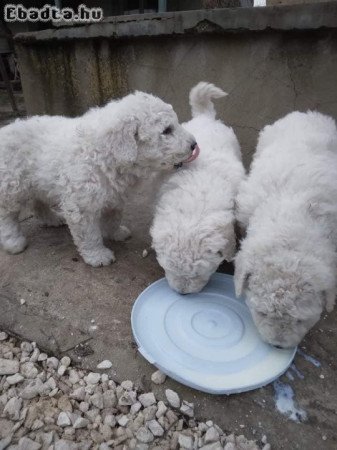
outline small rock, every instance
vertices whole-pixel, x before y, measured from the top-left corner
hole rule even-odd
[[[182,419],[180,419],[176,425],[175,427],[176,431],[182,431],[183,429],[184,420]]]
[[[117,404],[117,400],[115,392],[113,390],[109,389],[103,393],[103,398],[104,408],[114,408]]]
[[[218,431],[212,426],[206,431],[205,438],[205,444],[214,442],[218,441],[220,437]]]
[[[57,369],[59,365],[59,360],[55,357],[49,357],[51,358],[47,358],[46,363],[47,367],[52,369],[57,370]]]
[[[80,381],[80,378],[76,370],[72,369],[70,369],[69,372],[69,378],[68,378],[70,383],[74,385]]]
[[[144,249],[142,253],[142,257],[145,258],[148,256],[148,250],[146,249]]]
[[[199,422],[198,425],[198,430],[203,433],[207,431],[208,427],[206,424],[207,423],[201,422]]]
[[[47,360],[48,356],[46,353],[40,353],[38,357],[38,361],[43,361]]]
[[[128,391],[131,391],[133,387],[133,382],[129,380],[126,380],[122,382],[121,385],[123,388],[124,389]]]
[[[92,405],[93,405],[99,409],[103,409],[104,405],[103,399],[103,395],[99,392],[90,397],[90,401]]]
[[[73,427],[76,429],[87,427],[88,423],[89,425],[89,420],[82,417],[78,417],[74,423]]]
[[[178,420],[178,418],[176,414],[172,410],[168,410],[166,413],[166,417],[168,421],[168,428],[171,428]]]
[[[7,333],[3,332],[0,332],[0,341],[3,341],[7,339],[8,337]]]
[[[57,425],[61,427],[71,426],[71,421],[67,413],[65,412],[61,412],[58,417],[57,421]]]
[[[108,360],[103,360],[102,362],[97,365],[97,369],[102,369],[100,370],[109,369],[112,367],[112,362]]]
[[[65,356],[61,358],[60,363],[63,366],[67,368],[70,366],[71,362],[71,360],[69,356]]]
[[[18,421],[20,417],[20,413],[22,405],[22,398],[12,397],[6,404],[5,408],[4,409],[4,415],[12,420],[17,421]]]
[[[65,366],[61,365],[60,365],[57,370],[58,375],[63,376],[65,373],[67,369]]]
[[[72,404],[71,403],[67,395],[63,395],[58,399],[57,406],[61,411],[66,412],[72,412],[73,410]]]
[[[223,446],[219,443],[221,442],[217,442],[213,443],[207,444],[199,448],[201,449],[198,450],[223,450]],[[238,448],[235,444],[230,443],[225,445],[225,450],[236,450],[244,448],[240,446]],[[253,448],[254,450],[258,450],[258,447],[254,446]],[[227,447],[228,445],[233,446],[231,447]],[[251,448],[253,447],[249,447],[247,448]]]
[[[85,389],[84,387],[80,387],[76,389],[70,394],[70,397],[78,401],[84,401],[85,399],[86,394]]]
[[[166,412],[167,411],[167,407],[163,401],[159,401],[157,405],[158,408],[156,413],[156,417],[159,418],[163,416]]]
[[[111,447],[106,443],[104,442],[99,445],[99,450],[111,450]]]
[[[264,445],[262,449],[263,450],[271,450],[271,444],[268,443]]]
[[[28,353],[29,354],[33,351],[33,347],[31,343],[29,342],[23,341],[25,342],[22,342],[20,346],[21,350]]]
[[[164,430],[160,424],[154,419],[147,422],[147,426],[154,436],[163,436],[164,432]]]
[[[6,380],[10,385],[14,385],[19,383],[23,381],[24,379],[24,377],[19,373],[17,373],[13,375],[7,377]]]
[[[89,409],[89,403],[85,402],[81,402],[79,406],[79,409],[84,413],[88,411]]]
[[[84,378],[87,383],[87,384],[91,384],[93,385],[97,384],[100,380],[101,379],[101,375],[98,373],[91,372]]]
[[[76,450],[77,448],[76,444],[66,439],[59,439],[61,440],[57,440],[54,445],[54,450]]]
[[[129,421],[129,418],[125,415],[124,415],[118,420],[118,424],[123,427],[125,427]]]
[[[19,441],[18,445],[18,449],[21,450],[38,450],[41,448],[41,444],[38,443],[26,437],[22,437]]]
[[[152,382],[156,384],[162,384],[164,383],[166,379],[166,375],[159,370],[158,370],[152,374],[151,377]]]
[[[30,361],[34,363],[38,361],[38,358],[40,354],[40,352],[38,348],[35,348],[33,351],[32,355],[31,353]]]
[[[155,413],[156,415],[157,408],[156,404],[143,409],[143,413],[145,422],[151,420],[155,418]]]
[[[116,417],[111,414],[109,414],[105,416],[104,420],[104,424],[109,426],[111,427],[115,427],[116,423]]]
[[[119,405],[122,406],[130,406],[137,402],[137,393],[134,391],[127,391],[121,396],[118,402]]]
[[[26,303],[26,300],[22,298],[20,300],[20,304],[23,305]]]
[[[174,391],[170,389],[166,389],[165,392],[165,393],[167,400],[172,407],[175,408],[179,408],[180,406],[180,399],[177,393]]]
[[[105,441],[107,441],[111,439],[113,435],[113,432],[110,426],[105,424],[100,424],[99,429],[99,431],[102,435]]]
[[[102,374],[101,377],[101,382],[103,383],[107,383],[109,380],[109,376],[106,374]]]
[[[140,402],[137,402],[133,404],[130,409],[130,413],[133,415],[138,413],[139,409],[140,410],[142,406]]]
[[[37,430],[43,427],[44,425],[44,424],[41,420],[37,419],[36,419],[32,425],[31,428],[32,431]]]
[[[21,391],[20,396],[21,398],[30,400],[37,396],[43,388],[43,383],[40,378],[36,378],[36,379],[32,381]]]
[[[35,379],[38,374],[38,370],[32,362],[29,361],[21,365],[20,372],[25,378],[31,379]]]
[[[54,397],[58,392],[58,388],[53,389],[49,394],[48,393],[49,397]]]
[[[186,402],[188,401],[183,400],[182,405],[180,409],[181,412],[185,415],[191,418],[195,417],[194,416],[194,404],[192,403]]]
[[[157,402],[156,401],[154,394],[151,392],[143,394],[142,393],[139,397],[139,400],[143,406],[143,407],[147,407],[152,405]]]
[[[179,434],[178,441],[179,445],[184,449],[189,450],[193,450],[193,440],[191,436],[188,436],[183,434]]]
[[[15,360],[11,360],[0,358],[0,376],[5,375],[10,375],[15,374],[19,372],[19,362]]]
[[[142,443],[149,443],[153,441],[154,439],[154,437],[152,433],[148,429],[144,427],[140,427],[136,433],[136,439]]]
[[[261,442],[264,444],[268,443],[267,442],[267,436],[265,435],[263,435],[261,439]]]

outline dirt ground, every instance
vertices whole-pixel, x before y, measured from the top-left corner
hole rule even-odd
[[[301,374],[291,371],[290,378],[283,376],[282,380],[292,386],[295,393],[295,403],[307,412],[308,418],[305,423],[296,423],[278,412],[275,406],[275,393],[272,385],[245,394],[226,396],[213,396],[190,389],[168,379],[163,386],[152,386],[150,376],[154,369],[137,351],[130,327],[130,315],[133,302],[144,288],[163,275],[152,251],[146,258],[142,257],[143,248],[149,249],[148,227],[151,217],[154,189],[150,180],[144,185],[134,190],[127,208],[125,222],[133,230],[133,237],[125,243],[113,244],[117,259],[116,263],[108,267],[95,269],[84,264],[77,253],[66,227],[55,229],[41,228],[34,218],[27,213],[22,226],[31,243],[24,253],[13,257],[0,251],[0,328],[29,340],[36,341],[39,347],[58,356],[69,355],[82,367],[94,369],[99,362],[106,358],[113,362],[112,373],[116,380],[130,379],[145,390],[154,390],[159,399],[163,396],[164,390],[169,386],[187,400],[195,403],[196,417],[201,418],[211,418],[225,430],[237,433],[243,432],[247,437],[259,440],[265,434],[274,449],[328,450],[337,448],[337,388],[336,381],[337,311],[323,318],[301,345],[302,351],[320,361],[322,367],[318,367],[298,354],[294,363]],[[229,267],[222,267],[222,271],[229,271]],[[26,300],[22,306],[20,299]]]
[[[68,354],[81,367],[93,370],[100,361],[108,358],[114,364],[110,372],[118,382],[129,378],[141,389],[155,391],[157,398],[164,398],[164,390],[168,388],[174,389],[184,398],[195,403],[196,417],[201,420],[205,418],[213,420],[226,431],[241,434],[258,441],[266,434],[273,449],[332,450],[337,449],[337,386],[336,382],[337,310],[322,319],[301,344],[304,354],[313,356],[322,365],[318,367],[299,353],[295,359],[295,367],[280,379],[291,386],[295,394],[295,404],[307,413],[307,420],[302,423],[292,421],[276,409],[275,392],[272,385],[251,392],[228,396],[217,396],[201,393],[168,379],[163,386],[154,386],[149,378],[155,369],[138,352],[131,332],[130,315],[133,303],[142,290],[163,275],[149,246],[148,230],[152,215],[152,207],[158,186],[156,181],[148,180],[132,191],[125,215],[125,222],[133,232],[132,238],[126,243],[112,243],[118,262],[108,267],[95,269],[85,265],[77,253],[67,228],[41,228],[29,211],[22,215],[22,227],[29,239],[29,246],[25,252],[12,257],[0,250],[0,328],[25,339],[35,341],[39,348],[60,357]],[[0,95],[2,126],[12,117],[3,91]],[[232,269],[229,265],[219,268],[224,272],[231,273]],[[149,255],[143,259],[142,254],[144,249],[149,249]],[[23,114],[23,105],[18,92],[20,107]]]

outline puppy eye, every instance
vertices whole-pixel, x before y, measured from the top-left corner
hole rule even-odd
[[[223,258],[223,254],[221,250],[220,249],[217,253],[218,256],[222,258]]]
[[[162,134],[166,135],[171,134],[172,134],[173,130],[174,129],[170,126],[167,126],[169,127],[165,128]]]

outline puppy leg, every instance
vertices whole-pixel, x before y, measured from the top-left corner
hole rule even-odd
[[[81,213],[76,215],[76,222],[72,216],[65,216],[76,247],[86,263],[94,267],[105,266],[115,261],[114,253],[103,245],[103,239],[100,224],[99,216],[96,217],[91,215],[87,212],[86,214]]]
[[[62,216],[51,210],[48,206],[48,205],[43,202],[39,200],[38,200],[34,202],[34,211],[37,217],[40,221],[42,226],[47,227],[58,227],[64,225],[65,222]]]
[[[130,237],[131,233],[129,229],[125,226],[120,224],[122,216],[122,210],[118,209],[110,210],[106,210],[102,213],[101,222],[101,226],[103,237],[117,241],[124,241]]]
[[[26,239],[22,233],[18,219],[19,211],[9,212],[4,209],[0,209],[0,240],[3,247],[8,253],[17,254],[23,251],[26,247],[27,243]]]

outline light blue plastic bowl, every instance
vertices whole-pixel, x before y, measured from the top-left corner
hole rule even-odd
[[[198,294],[180,295],[170,288],[165,278],[158,280],[142,292],[133,306],[131,319],[132,329],[139,351],[148,361],[170,377],[188,386],[201,391],[214,394],[227,394],[238,393],[255,389],[271,383],[288,369],[296,353],[296,349],[278,349],[262,341],[253,322],[250,312],[243,299],[235,297],[233,278],[231,275],[216,273],[211,278],[206,287]]]

